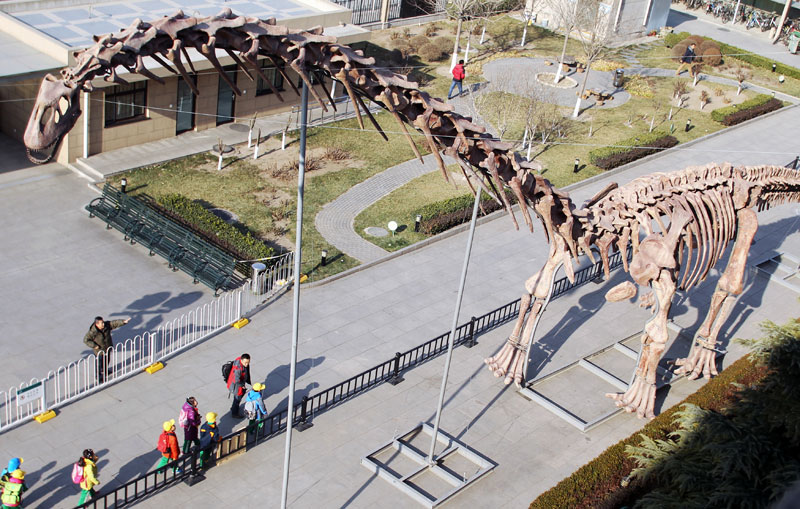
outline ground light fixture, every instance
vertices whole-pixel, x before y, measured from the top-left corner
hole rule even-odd
[[[388,225],[387,225],[393,236],[394,236],[395,233],[398,227],[398,224],[394,221],[389,221]]]
[[[780,75],[778,78],[779,83],[783,84],[785,80],[785,76],[784,75]]]
[[[691,120],[689,119],[688,118],[685,127],[685,132],[689,132],[691,125]]]
[[[326,266],[327,260],[328,251],[326,249],[322,249],[321,254],[321,266]]]
[[[575,158],[573,172],[576,173],[578,172],[579,168],[580,161],[579,158]]]
[[[415,232],[419,232],[421,220],[422,217],[421,214],[417,214],[415,218],[415,225],[414,230]]]
[[[776,63],[773,63],[772,66],[772,72],[775,72],[776,70]]]
[[[120,182],[121,189],[122,193],[126,193],[127,183],[128,183],[126,178],[122,178]]]

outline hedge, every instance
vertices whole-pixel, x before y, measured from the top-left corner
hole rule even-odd
[[[733,401],[737,390],[734,384],[749,386],[761,380],[766,374],[766,368],[757,366],[748,355],[738,360],[680,403],[664,411],[639,431],[605,450],[602,454],[580,468],[549,490],[543,493],[530,504],[530,509],[613,507],[615,504],[607,504],[620,487],[621,480],[628,475],[634,467],[634,461],[625,454],[626,445],[640,445],[642,433],[655,440],[667,440],[669,435],[679,427],[674,421],[675,415],[683,403],[690,403],[705,409],[719,411]]]
[[[589,151],[589,162],[602,169],[608,170],[636,160],[666,148],[670,148],[678,144],[678,139],[664,132],[655,131],[627,139],[617,143],[611,147],[605,147]]]
[[[432,203],[422,207],[415,212],[422,217],[420,231],[425,234],[434,235],[466,222],[470,220],[472,208],[474,201],[474,196],[469,194],[456,197]],[[481,209],[478,216],[488,214],[503,207],[482,191],[481,196]],[[506,195],[513,204],[514,199],[512,193],[507,191]]]
[[[766,94],[761,94],[753,98],[745,101],[739,104],[728,106],[716,109],[711,112],[711,118],[715,121],[728,126],[734,125],[767,112],[782,108],[782,102]]]
[[[274,251],[260,240],[252,236],[250,231],[243,231],[236,227],[225,222],[198,203],[180,194],[170,194],[159,197],[157,201],[147,200],[149,205],[157,209],[163,214],[186,227],[208,242],[215,245],[239,260],[257,259],[269,257],[274,255]],[[250,274],[250,264],[238,264],[237,268],[246,275]]]

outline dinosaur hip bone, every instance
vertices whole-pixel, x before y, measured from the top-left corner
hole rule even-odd
[[[630,281],[626,281],[617,285],[607,292],[605,296],[605,299],[610,302],[617,302],[630,299],[636,296],[637,290],[635,286]]]
[[[476,183],[506,209],[517,226],[504,188],[511,188],[527,226],[533,228],[531,208],[542,223],[551,249],[543,268],[526,281],[519,316],[506,345],[486,363],[496,376],[505,376],[505,383],[525,384],[527,361],[537,325],[551,297],[556,271],[563,264],[567,277],[574,283],[573,261],[584,253],[594,261],[593,248],[599,252],[605,274],[609,273],[609,251],[612,247],[623,254],[623,266],[638,284],[649,284],[654,292],[644,301],[656,303],[656,313],[645,326],[641,355],[631,387],[622,395],[612,395],[617,404],[646,418],[654,415],[655,371],[667,340],[666,320],[675,290],[689,290],[704,279],[721,258],[731,240],[736,239],[730,261],[718,283],[704,323],[698,331],[691,354],[677,364],[692,378],[717,374],[714,359],[717,336],[741,291],[747,254],[757,227],[755,209],[800,200],[800,177],[797,170],[773,166],[735,167],[715,164],[641,177],[623,186],[609,185],[578,209],[569,196],[537,173],[541,165],[512,151],[512,145],[492,138],[484,129],[454,111],[452,106],[422,91],[405,76],[372,66],[375,61],[323,34],[321,27],[305,31],[275,25],[275,19],[263,20],[235,15],[227,8],[214,17],[191,17],[179,12],[151,22],[135,21],[125,30],[95,38],[96,44],[75,54],[75,67],[62,69],[60,79],[48,74],[42,82],[23,138],[32,162],[50,161],[63,137],[72,129],[80,116],[79,93],[92,91],[91,81],[100,76],[113,83],[126,83],[115,71],[118,66],[152,79],[160,79],[144,67],[142,58],[150,56],[173,74],[189,79],[180,57],[190,46],[206,57],[225,80],[229,80],[216,56],[216,49],[225,51],[244,74],[254,79],[245,67],[245,62],[259,74],[258,58],[269,59],[299,95],[284,66],[297,73],[323,108],[327,107],[311,83],[311,75],[322,75],[340,81],[352,102],[363,129],[362,109],[385,138],[385,134],[363,103],[363,97],[386,109],[397,122],[414,127],[435,156],[446,178],[441,151],[457,159],[465,177],[479,176]],[[607,293],[610,301],[632,297],[631,287],[619,286]],[[419,155],[416,145],[404,126],[405,139]],[[630,247],[634,255],[629,267],[625,255]]]

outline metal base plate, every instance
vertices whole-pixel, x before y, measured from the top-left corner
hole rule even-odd
[[[421,451],[426,441],[429,445],[433,432],[433,427],[426,423],[422,423],[410,431],[388,442],[362,459],[362,465],[400,490],[426,508],[434,508],[448,500],[493,470],[498,465],[440,430],[437,435],[437,443],[444,445],[444,450],[435,456],[433,464],[428,464],[428,455]]]

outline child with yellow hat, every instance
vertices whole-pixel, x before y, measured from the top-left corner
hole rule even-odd
[[[207,457],[212,456],[213,450],[222,438],[216,422],[217,416],[216,412],[208,412],[206,415],[206,422],[200,427],[199,434],[200,447],[199,458],[199,468],[203,468]]]
[[[175,432],[175,420],[173,419],[168,421],[163,422],[162,427],[163,430],[159,438],[157,448],[162,453],[162,457],[157,466],[157,470],[161,468],[171,461],[178,459],[180,451],[177,438]],[[173,468],[173,473],[181,473],[176,464]]]
[[[245,401],[244,408],[246,414],[249,420],[247,430],[249,434],[255,433],[257,426],[256,423],[266,417],[267,413],[261,392],[265,389],[265,385],[261,383],[255,383],[247,394]],[[263,427],[263,423],[257,427]]]
[[[27,487],[24,481],[25,472],[18,468],[10,473],[8,480],[4,481],[3,484],[2,496],[0,496],[0,500],[2,503],[2,508],[13,508],[20,507],[22,504],[21,497],[23,492],[27,490]]]

